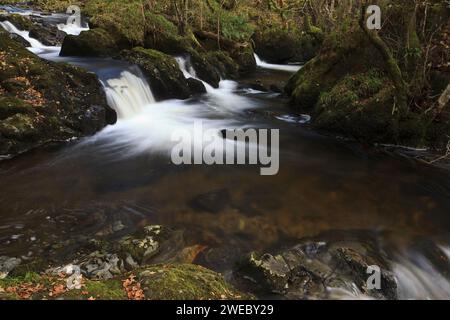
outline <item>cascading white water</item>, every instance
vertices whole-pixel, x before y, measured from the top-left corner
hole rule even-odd
[[[220,80],[218,88],[214,88],[209,84],[198,77],[194,69],[190,64],[188,60],[183,57],[175,57],[180,69],[184,75],[186,79],[191,78],[197,79],[203,83],[206,89],[209,98],[209,106],[216,109],[216,111],[223,113],[224,112],[234,112],[232,113],[240,112],[247,109],[253,108],[256,106],[248,99],[234,93],[238,86],[237,82],[229,80]]]
[[[271,64],[266,62],[260,59],[259,55],[254,54],[257,66],[261,68],[275,70],[290,72],[296,72],[302,68],[302,66],[296,65],[289,65]]]
[[[405,300],[408,299],[448,299],[450,296],[450,281],[438,272],[434,266],[424,257],[417,253],[413,261],[405,257],[398,257],[395,264],[393,266],[393,271],[397,281],[399,299]]]
[[[147,82],[138,69],[134,68],[134,73],[127,71],[123,71],[120,78],[115,78],[107,80],[103,83],[109,106],[113,108],[117,113],[120,119],[130,118],[142,112],[144,107],[149,105],[155,103],[155,99]]]
[[[16,34],[25,39],[31,45],[27,49],[36,54],[47,53],[51,52],[58,53],[60,53],[59,52],[61,48],[60,47],[52,46],[46,46],[37,40],[29,36],[29,31],[24,31],[20,30],[10,22],[8,21],[2,21],[4,22],[0,22],[0,26],[1,26],[7,31],[10,33]]]

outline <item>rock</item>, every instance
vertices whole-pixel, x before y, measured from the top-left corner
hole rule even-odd
[[[31,47],[31,44],[26,40],[22,37],[16,34],[10,34],[10,38],[14,40],[15,41],[19,42],[21,44],[25,47]]]
[[[206,58],[210,64],[216,68],[222,79],[237,79],[239,76],[239,66],[227,52],[223,51],[211,51],[206,54]]]
[[[106,30],[99,28],[81,32],[81,34],[77,36],[73,35],[69,35],[64,38],[60,54],[62,56],[71,56],[94,57],[116,57],[119,55],[120,49],[115,40]]]
[[[247,44],[242,44],[235,47],[229,52],[230,56],[232,57],[239,67],[239,74],[243,75],[251,73],[255,71],[257,67],[253,49],[250,44],[246,43]]]
[[[121,58],[140,67],[147,79],[148,79],[154,95],[157,100],[174,99],[185,99],[189,97],[191,93],[188,83],[174,58],[170,56],[155,50],[137,47],[132,50],[125,50],[121,52]]]
[[[66,32],[59,30],[56,26],[50,25],[40,25],[34,24],[29,31],[29,36],[36,39],[43,44],[47,46],[58,46],[62,44],[65,37],[66,37]]]
[[[140,272],[137,278],[144,292],[147,299],[154,300],[158,300],[162,299],[167,300],[217,300],[222,299],[233,300],[249,298],[252,297],[238,291],[226,282],[221,275],[212,271],[196,265],[186,264],[178,264],[174,265],[159,265],[151,266]]]
[[[130,256],[137,265],[147,265],[151,263],[179,261],[177,260],[185,247],[183,233],[184,232],[156,225],[150,225],[136,232],[135,234],[121,238],[110,250],[117,253],[121,259],[126,259]]]
[[[120,251],[128,255],[129,254],[139,265],[144,264],[157,254],[161,244],[157,241],[157,237],[160,231],[160,226],[152,226],[146,228],[144,237],[140,238],[133,236],[129,236],[122,238],[119,242]]]
[[[116,276],[121,274],[126,271],[124,261],[117,256],[119,255],[103,252],[97,251],[90,254],[81,261],[79,265],[82,272],[84,274],[90,279],[105,280],[110,279]]]
[[[0,51],[3,55],[0,70],[0,155],[14,155],[45,143],[52,141],[59,141],[93,134],[107,125],[116,122],[116,114],[107,104],[105,95],[96,76],[79,68],[64,64],[59,64],[43,60],[34,55],[17,42],[11,39],[6,31],[0,30]]]
[[[200,211],[216,213],[222,210],[227,207],[230,201],[230,196],[227,190],[221,190],[217,191],[209,192],[208,193],[197,196],[188,203],[194,209]]]
[[[276,84],[271,84],[270,87],[270,91],[274,92],[275,93],[281,93],[279,94],[283,93],[283,89],[282,89]]]
[[[191,92],[191,94],[195,95],[199,94],[203,94],[207,92],[204,83],[199,80],[193,78],[189,78],[188,80],[187,78],[187,83]]]
[[[8,257],[6,256],[0,256],[0,279],[4,279],[8,274],[21,264],[21,259]]]
[[[270,63],[281,64],[292,62],[306,62],[313,58],[319,51],[321,43],[313,37],[298,30],[287,30],[279,28],[265,28],[254,33],[253,39],[255,46],[255,52],[264,60]]]
[[[207,55],[195,52],[191,52],[190,61],[198,77],[212,86],[218,88],[220,80],[220,76],[219,72],[212,63],[208,60]]]
[[[333,240],[329,242],[322,242],[318,240],[304,240],[289,249],[280,250],[274,254],[267,253],[261,254],[253,252],[235,269],[233,277],[238,288],[243,288],[251,291],[262,297],[266,297],[274,294],[287,299],[329,299],[347,297],[357,298],[366,296],[378,299],[397,299],[397,283],[387,261],[382,253],[376,250],[372,243],[365,244],[357,241],[345,241]],[[374,265],[379,266],[381,271],[381,290],[371,290],[367,287],[368,273],[368,267]]]
[[[22,31],[25,31],[30,30],[33,25],[33,23],[30,18],[30,17],[17,14],[10,14],[8,15],[0,15],[0,22],[7,21],[8,21],[13,24],[16,28]]]

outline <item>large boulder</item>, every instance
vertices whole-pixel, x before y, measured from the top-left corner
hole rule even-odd
[[[14,155],[50,141],[59,141],[93,134],[108,124],[115,122],[115,112],[108,107],[104,93],[96,76],[80,69],[66,64],[58,64],[42,60],[28,51],[19,43],[11,39],[7,33],[0,29],[0,55],[2,63],[0,65],[0,155]]]
[[[290,62],[306,62],[313,58],[318,52],[321,45],[320,41],[312,36],[296,29],[290,30],[273,27],[259,30],[254,34],[253,39],[255,47],[255,51],[262,59],[271,63],[280,64]]]
[[[64,38],[60,54],[62,56],[72,56],[95,57],[116,57],[119,55],[120,49],[114,37],[107,31],[99,28],[81,32],[79,36],[69,35]]]
[[[141,287],[147,299],[156,300],[162,299],[167,300],[219,300],[223,299],[234,300],[249,298],[250,296],[239,292],[226,282],[221,275],[212,271],[196,265],[186,264],[176,264],[172,265],[157,265],[148,267],[139,273],[137,280],[141,285]]]
[[[172,98],[183,99],[190,97],[190,89],[188,83],[174,58],[159,51],[137,47],[132,50],[125,50],[121,52],[121,58],[131,63],[139,66],[149,81],[153,94],[157,100],[174,99]]]

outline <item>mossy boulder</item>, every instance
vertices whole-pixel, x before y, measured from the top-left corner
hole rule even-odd
[[[254,34],[253,39],[255,47],[255,51],[262,59],[271,63],[275,63],[280,64],[290,62],[306,62],[313,58],[318,52],[322,43],[312,36],[298,29],[288,30],[288,29],[272,27],[259,30]]]
[[[122,59],[139,66],[149,81],[153,94],[157,100],[162,100],[175,98],[180,99],[187,99],[190,95],[190,89],[188,83],[174,58],[159,51],[138,47],[131,50],[125,50],[121,52],[121,57]]]
[[[314,118],[314,127],[327,130],[369,142],[392,142],[394,138],[398,143],[408,144],[421,142],[425,133],[424,126],[420,124],[420,119],[415,119],[412,114],[408,117],[398,118],[393,116],[394,98],[394,92],[395,88],[387,76],[378,70],[373,69],[368,72],[354,75],[348,75],[338,82],[331,90],[322,92],[313,112]]]
[[[211,51],[206,54],[206,58],[213,67],[214,65],[220,75],[224,79],[237,79],[239,76],[239,66],[230,56],[227,52],[223,51]]]
[[[72,56],[95,57],[118,57],[120,50],[115,38],[107,31],[100,28],[90,30],[81,32],[79,36],[69,35],[64,38],[60,54],[62,56]]]
[[[33,25],[33,23],[30,18],[30,17],[17,14],[9,14],[5,15],[0,15],[0,22],[8,21],[13,24],[16,28],[23,31],[26,30],[30,30]]]
[[[151,266],[140,272],[138,276],[139,281],[147,299],[156,300],[221,300],[219,299],[236,300],[251,297],[239,292],[226,282],[221,275],[217,273],[197,265],[187,264],[175,264],[173,265],[161,265]]]
[[[391,79],[381,56],[360,30],[341,34],[334,34],[328,35],[319,54],[309,62],[290,79],[285,89],[286,93],[290,96],[293,107],[303,112],[311,114],[313,126],[323,130],[344,135],[359,140],[372,143],[389,143],[421,147],[425,145],[437,146],[442,145],[443,141],[448,133],[446,123],[441,121],[436,131],[437,121],[419,112],[398,110],[396,102],[396,89]],[[437,134],[443,136],[432,141]]]
[[[318,55],[311,60],[290,79],[285,88],[286,93],[291,97],[292,104],[297,108],[306,111],[312,110],[316,104],[319,98],[321,93],[330,89],[340,80],[347,75],[361,72],[365,72],[374,67],[383,68],[381,58],[365,37],[362,32],[358,32],[351,34],[335,34],[329,37]]]
[[[0,95],[0,155],[14,155],[47,142],[64,140],[93,134],[109,123],[115,123],[115,113],[107,105],[104,93],[96,76],[81,69],[65,64],[58,64],[40,59],[27,50],[19,43],[11,39],[6,31],[0,30]]]

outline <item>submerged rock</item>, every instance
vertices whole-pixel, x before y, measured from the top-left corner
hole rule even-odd
[[[199,195],[192,199],[189,204],[192,208],[199,211],[217,213],[221,211],[226,208],[229,204],[230,200],[230,193],[226,190],[220,190],[218,191],[214,191],[204,194]]]

